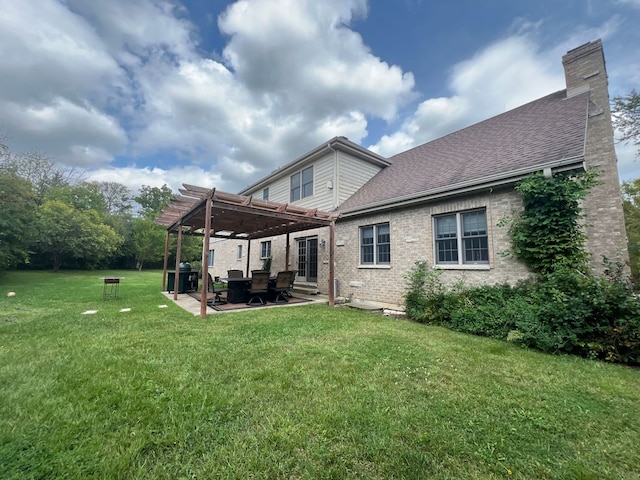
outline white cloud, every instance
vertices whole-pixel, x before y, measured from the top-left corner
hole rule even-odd
[[[82,179],[87,181],[114,182],[126,185],[132,192],[137,192],[143,184],[152,187],[162,187],[165,183],[175,192],[185,184],[189,184],[202,186],[217,185],[224,190],[224,181],[218,173],[187,165],[167,169],[148,167],[141,167],[109,168],[92,170]]]
[[[183,182],[235,191],[336,135],[343,135],[358,143],[369,134],[371,118],[402,125],[398,131],[380,139],[372,148],[387,156],[564,87],[559,59],[566,50],[564,43],[549,52],[540,51],[527,32],[540,29],[542,24],[520,20],[512,31],[518,33],[494,44],[451,69],[449,96],[423,100],[404,121],[398,117],[416,97],[414,75],[377,57],[351,25],[368,14],[367,0],[241,0],[229,5],[215,22],[207,23],[227,37],[227,43],[220,52],[204,55],[197,40],[212,33],[198,30],[187,18],[183,7],[176,0],[115,0],[93,3],[82,0],[41,0],[37,2],[1,0],[0,20],[0,130],[7,134],[13,151],[39,150],[69,166],[87,167],[92,179],[121,182],[135,189],[143,184],[159,186],[167,182],[175,191]],[[599,36],[613,35],[621,20],[613,16],[609,23],[569,35],[567,49]],[[123,169],[108,166],[128,162]]]
[[[157,151],[172,151],[199,164],[215,162],[223,177],[234,182],[236,189],[294,158],[332,136],[345,135],[357,142],[367,135],[367,115],[390,119],[411,95],[414,84],[413,77],[395,66],[390,66],[371,54],[359,35],[348,27],[353,18],[366,14],[366,2],[359,0],[323,2],[276,0],[243,0],[230,5],[219,19],[219,28],[230,38],[223,52],[225,64],[212,59],[196,58],[181,61],[177,69],[168,69],[165,75],[150,77],[150,72],[140,72],[140,83],[145,99],[143,127],[135,133],[134,149],[141,154]]]

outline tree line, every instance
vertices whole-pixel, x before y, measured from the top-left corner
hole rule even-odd
[[[13,154],[4,139],[0,139],[0,271],[18,268],[47,269],[57,271],[61,269],[156,268],[163,265],[166,229],[153,221],[169,202],[174,192],[165,184],[161,187],[142,186],[136,195],[125,185],[115,182],[83,181],[81,171],[61,168],[54,160],[38,152]],[[202,257],[201,239],[188,237],[183,240],[183,260],[196,261]],[[169,252],[175,252],[173,245]]]

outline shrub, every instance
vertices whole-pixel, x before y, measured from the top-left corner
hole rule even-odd
[[[425,262],[419,262],[407,276],[410,288],[405,298],[409,317],[418,321],[436,323],[458,331],[505,340],[550,353],[567,353],[600,360],[636,365],[640,365],[640,299],[633,295],[629,282],[622,277],[622,268],[608,268],[605,276],[586,275],[574,269],[560,268],[515,286],[501,285],[446,290],[440,281],[440,271],[426,268]]]
[[[441,271],[434,269],[429,269],[425,261],[417,261],[408,274],[404,277],[407,283],[407,292],[405,295],[405,306],[407,315],[412,319],[421,322],[428,322],[437,320],[440,314],[439,307],[446,290],[440,280]]]

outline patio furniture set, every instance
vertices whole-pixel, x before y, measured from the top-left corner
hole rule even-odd
[[[208,288],[208,293],[213,295],[206,302],[211,306],[227,303],[245,303],[250,306],[257,306],[264,305],[269,301],[275,303],[287,303],[290,299],[296,272],[287,270],[278,272],[276,276],[271,276],[270,272],[262,270],[253,270],[251,277],[244,277],[242,270],[229,270],[227,278],[216,278],[215,282],[209,273]]]

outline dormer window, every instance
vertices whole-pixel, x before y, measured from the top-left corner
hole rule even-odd
[[[291,176],[290,187],[290,201],[293,202],[313,195],[313,166],[310,167],[298,172]]]

